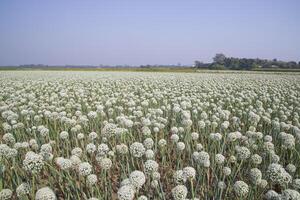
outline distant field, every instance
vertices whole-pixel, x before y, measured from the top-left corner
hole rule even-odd
[[[200,69],[196,69],[191,67],[171,68],[164,67],[140,68],[87,68],[67,68],[59,67],[31,68],[9,67],[0,67],[0,71],[9,71],[13,70],[24,71],[32,71],[30,70],[39,71],[114,71],[135,72],[172,72],[193,73],[195,72],[200,73],[231,73],[252,72],[300,72],[300,69],[291,69],[271,68],[257,69],[244,71],[246,70],[218,70]]]

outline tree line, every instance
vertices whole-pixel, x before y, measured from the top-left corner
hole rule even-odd
[[[195,61],[194,66],[195,68],[214,69],[222,69],[243,70],[249,70],[263,68],[272,68],[293,69],[300,69],[300,60],[298,63],[294,61],[290,61],[288,62],[282,61],[275,59],[271,60],[255,58],[256,59],[250,58],[244,58],[226,57],[223,53],[219,53],[214,56],[213,61],[212,63],[204,63],[199,61]]]

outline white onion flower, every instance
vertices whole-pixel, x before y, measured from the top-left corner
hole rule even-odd
[[[16,189],[17,196],[20,198],[30,193],[31,189],[30,185],[27,183],[21,183]]]
[[[89,174],[86,178],[87,178],[87,184],[90,186],[92,186],[96,184],[98,180],[97,175],[93,174]]]
[[[13,192],[9,189],[2,189],[0,192],[0,199],[3,200],[10,200],[13,194]]]
[[[130,148],[130,152],[132,155],[133,156],[137,158],[139,158],[143,156],[145,152],[145,149],[142,143],[137,142],[133,142],[135,143],[131,144]]]
[[[30,151],[26,153],[25,158],[23,161],[23,166],[25,170],[34,174],[39,173],[42,169],[44,165],[43,157],[42,156],[31,151]]]
[[[129,177],[130,182],[135,188],[139,189],[143,186],[146,181],[146,178],[143,172],[136,170],[132,172]]]
[[[91,174],[92,170],[92,166],[87,162],[83,162],[79,164],[78,167],[78,171],[80,176],[86,176],[90,174]]]
[[[129,185],[125,185],[123,186],[119,189],[117,193],[118,197],[119,200],[132,200],[134,199],[135,191],[133,187],[134,186]]]
[[[241,181],[236,181],[234,185],[233,186],[234,191],[238,197],[246,197],[248,195],[249,189],[248,185],[245,182]]]
[[[175,200],[185,200],[187,196],[188,191],[186,187],[187,186],[182,185],[178,185],[172,189],[172,195],[174,199]]]
[[[147,160],[144,164],[144,170],[146,174],[150,174],[157,171],[159,166],[157,162],[153,160]]]
[[[108,170],[112,167],[112,163],[111,159],[107,158],[101,158],[99,161],[100,167],[104,170]]]
[[[39,189],[38,190],[35,195],[35,199],[38,200],[55,200],[57,199],[55,194],[52,189],[51,189],[48,187],[44,187]]]

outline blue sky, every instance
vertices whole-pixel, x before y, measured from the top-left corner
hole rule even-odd
[[[61,64],[89,64],[93,65],[106,64],[114,65],[119,64],[137,65],[144,64],[175,64],[179,62],[183,64],[191,64],[195,60],[210,61],[214,54],[221,52],[228,56],[241,57],[261,58],[300,61],[300,1],[296,0],[125,0],[9,0],[0,0],[0,65],[36,64],[40,63],[52,65]]]

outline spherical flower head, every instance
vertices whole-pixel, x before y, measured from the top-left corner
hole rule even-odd
[[[73,154],[70,158],[70,159],[72,163],[72,168],[76,169],[81,162],[80,158],[78,156],[74,155]]]
[[[40,152],[48,153],[52,153],[52,147],[50,143],[45,144],[41,145]]]
[[[251,154],[250,150],[246,147],[243,147],[237,146],[235,149],[237,153],[237,156],[239,160],[245,160],[249,158]]]
[[[87,184],[90,186],[92,186],[96,184],[98,180],[97,175],[93,174],[91,174],[87,176]]]
[[[258,165],[262,163],[262,157],[261,156],[257,154],[253,154],[251,157],[251,160],[253,164]]]
[[[130,152],[133,157],[140,158],[144,155],[145,151],[145,149],[142,143],[137,142],[133,142],[135,143],[131,144],[130,148]]]
[[[34,174],[39,173],[42,169],[44,165],[43,157],[42,156],[31,151],[30,151],[26,153],[25,158],[23,161],[23,166],[25,170]]]
[[[192,140],[194,140],[195,141],[199,139],[199,134],[196,132],[192,132],[191,135]]]
[[[144,136],[151,136],[151,129],[149,127],[145,126],[143,127],[142,128],[142,132]]]
[[[283,144],[282,144],[284,148],[289,149],[293,149],[295,146],[295,139],[293,135],[291,134],[286,134],[284,138],[283,139]]]
[[[170,131],[172,134],[177,134],[178,132],[178,128],[176,127],[172,127]]]
[[[241,181],[236,181],[234,185],[233,186],[234,191],[237,196],[240,197],[246,197],[248,195],[249,189],[248,185],[245,182]]]
[[[226,183],[223,181],[219,181],[218,183],[218,187],[221,191],[222,190],[226,189]]]
[[[16,189],[17,196],[20,198],[28,194],[29,194],[31,189],[29,184],[27,183],[21,183]]]
[[[211,133],[209,136],[209,137],[212,141],[217,142],[222,140],[222,135],[219,133]]]
[[[214,129],[218,127],[218,123],[216,121],[212,121],[214,122],[211,122],[211,127]]]
[[[222,130],[223,129],[227,129],[229,127],[230,123],[228,121],[224,121],[221,125]]]
[[[38,143],[37,142],[35,139],[31,139],[30,138],[29,145],[33,150],[37,150],[39,147]]]
[[[153,159],[155,155],[154,151],[150,149],[148,149],[147,151],[146,149],[145,155],[147,159]]]
[[[118,197],[119,200],[132,200],[134,199],[135,191],[133,186],[129,184],[127,185],[125,185],[120,188],[119,189],[117,193]]]
[[[185,144],[182,142],[178,142],[176,145],[176,149],[179,151],[183,151],[185,148]]]
[[[103,135],[105,137],[109,138],[115,135],[116,133],[117,125],[112,123],[106,123],[102,129],[101,131],[101,135]]]
[[[97,116],[97,112],[93,111],[91,111],[87,114],[88,118],[93,119],[95,119]]]
[[[65,170],[66,170],[72,167],[73,165],[71,160],[70,159],[66,159],[62,157],[58,157],[55,159],[55,163],[59,166],[60,169]]]
[[[69,133],[66,131],[62,131],[60,134],[60,139],[65,140],[67,140],[69,137]]]
[[[268,153],[272,152],[273,150],[274,152],[274,144],[271,142],[264,142],[263,147],[264,151]]]
[[[176,134],[172,134],[170,138],[173,143],[177,143],[179,140],[180,139],[178,135]]]
[[[49,129],[48,129],[44,127],[41,129],[40,128],[40,132],[39,130],[41,136],[44,137],[48,137],[49,135]]]
[[[280,196],[281,198],[281,200],[299,200],[300,198],[300,193],[298,191],[291,189],[285,189]]]
[[[264,141],[267,142],[272,142],[272,136],[268,135],[267,135],[265,136],[264,137]]]
[[[55,200],[57,199],[55,194],[52,189],[51,189],[48,187],[44,187],[40,189],[36,192],[35,199],[36,200]]]
[[[231,173],[231,168],[227,167],[224,167],[222,170],[222,171],[225,176],[229,176]]]
[[[187,196],[188,191],[186,187],[187,186],[181,185],[177,185],[177,186],[173,188],[171,192],[172,192],[172,197],[173,195],[174,200],[185,200]]]
[[[290,165],[289,163],[286,167],[287,172],[291,173],[291,174],[295,173],[297,169],[296,166],[290,163]]]
[[[232,163],[236,163],[237,160],[235,156],[231,155],[229,158],[229,162]]]
[[[98,154],[102,156],[106,155],[109,151],[110,150],[107,144],[103,143],[99,145],[98,148]]]
[[[293,188],[297,189],[295,190],[300,190],[300,178],[296,178],[298,179],[294,179],[293,182]]]
[[[267,180],[263,179],[262,178],[259,184],[259,187],[263,189],[265,189],[268,185],[268,184]]]
[[[145,148],[147,149],[151,149],[153,147],[154,143],[153,139],[151,138],[146,138],[143,143]]]
[[[203,149],[203,145],[201,143],[197,143],[196,146],[196,150],[198,151],[202,151]]]
[[[178,184],[184,182],[185,182],[184,175],[183,174],[183,170],[178,170],[174,172],[173,177],[177,185]]]
[[[183,169],[183,176],[185,180],[190,180],[195,179],[196,174],[196,170],[192,167],[186,167],[184,168]]]
[[[79,164],[78,167],[78,171],[80,176],[85,176],[89,175],[92,171],[92,166],[87,162],[83,162]]]
[[[137,200],[148,200],[148,198],[146,196],[142,195],[140,196],[139,196]]]
[[[173,107],[173,112],[175,113],[179,113],[181,110],[180,106],[178,105],[177,105]]]
[[[280,198],[279,199],[279,195],[276,191],[272,190],[269,190],[264,196],[266,200],[279,200]]]
[[[134,171],[130,174],[129,179],[131,183],[135,188],[139,189],[143,186],[146,181],[146,178],[143,172],[136,170]]]
[[[3,135],[2,139],[5,143],[10,144],[14,144],[16,141],[13,135],[14,134],[8,133],[7,133]]]
[[[82,133],[78,133],[77,135],[77,139],[80,140],[84,139],[85,137],[86,136]]]
[[[156,171],[158,171],[158,168],[159,166],[157,162],[153,160],[147,160],[144,164],[144,170],[146,174],[150,174]]]
[[[206,124],[205,123],[202,119],[201,121],[198,121],[198,125],[200,129],[204,129]],[[202,114],[201,113],[201,115],[202,115]]]
[[[158,180],[152,180],[150,184],[153,189],[157,189],[159,187],[159,183]]]
[[[152,173],[152,178],[155,180],[160,180],[160,178],[161,176],[159,172],[155,171]]]
[[[17,156],[18,152],[19,151],[13,148],[8,147],[5,151],[6,151],[5,154],[2,155],[8,159],[13,158],[15,158]],[[0,154],[2,154],[1,152]]]
[[[90,143],[86,145],[86,150],[89,154],[93,154],[96,150],[97,149],[95,144],[91,143]]]
[[[194,158],[198,164],[199,163],[202,166],[208,168],[210,165],[210,157],[208,153],[204,151],[202,151],[198,153],[196,157],[195,155]]]
[[[190,129],[191,125],[192,127],[193,121],[190,119],[185,119],[181,121],[182,124],[187,130]]]
[[[262,174],[260,170],[257,168],[252,168],[250,171],[249,176],[250,174],[250,179],[253,184],[256,185],[260,184],[262,178]]]
[[[225,159],[225,157],[221,154],[216,154],[215,156],[215,160],[216,164],[222,165],[224,163]]]
[[[10,200],[12,196],[13,192],[9,189],[2,189],[0,192],[0,199],[3,200]]]
[[[90,141],[94,141],[93,140],[97,139],[98,136],[96,132],[91,132],[88,137]]]
[[[100,167],[104,170],[109,170],[111,168],[112,164],[112,163],[111,159],[107,158],[103,158],[99,160]]]
[[[164,139],[160,139],[158,142],[159,147],[161,147],[161,148],[167,145],[167,141]]]
[[[227,138],[226,138],[228,142],[233,142],[237,140],[238,138],[237,134],[235,133],[237,132],[230,132],[229,134],[228,132]]]
[[[78,147],[75,147],[71,152],[72,155],[77,155],[75,156],[81,157],[82,153],[82,149]]]
[[[268,166],[267,173],[268,178],[270,179],[273,184],[285,185],[291,182],[292,177],[289,175],[281,165],[276,163],[273,163]]]
[[[119,155],[120,154],[124,155],[128,153],[128,148],[126,144],[119,144],[121,145],[116,145],[116,151]]]

